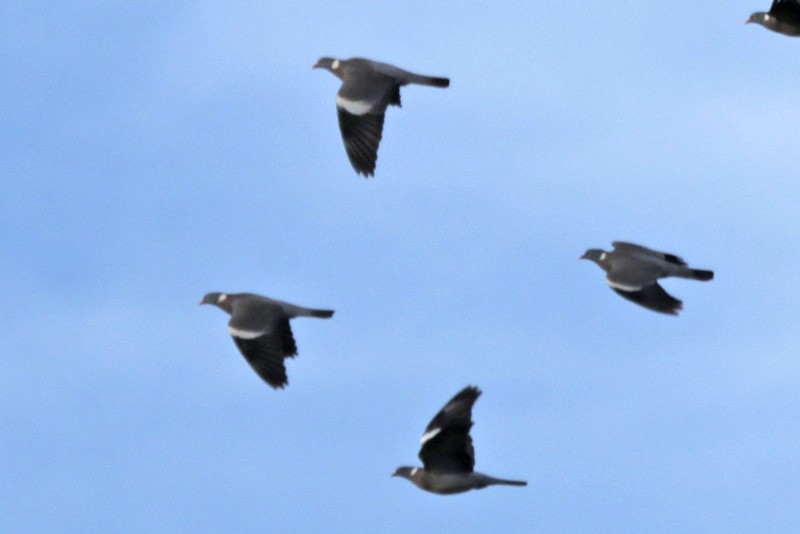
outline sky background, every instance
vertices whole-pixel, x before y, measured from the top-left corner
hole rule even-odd
[[[698,2],[466,2],[13,2],[0,7],[0,267],[0,491],[1,532],[800,532],[799,178],[798,171],[800,41],[743,22],[752,11],[768,9],[770,1]],[[357,177],[345,156],[335,113],[336,77],[311,67],[320,56],[373,58],[424,74],[451,77],[451,88],[405,87],[402,107],[388,110],[375,179]],[[493,488],[450,497],[431,495],[389,475],[398,465],[416,465],[421,431],[449,398],[469,383],[484,389],[473,411],[477,471],[529,481],[528,488]],[[225,313],[195,304],[208,291],[251,291],[303,305],[337,310],[332,320],[293,320],[300,356],[287,362],[289,387],[273,391],[252,372],[227,334]],[[601,269],[577,258],[589,247],[609,248],[612,240],[628,240],[677,254],[696,267],[716,270],[713,283],[669,279],[662,285],[685,304],[680,318],[656,314],[623,300],[606,287]]]

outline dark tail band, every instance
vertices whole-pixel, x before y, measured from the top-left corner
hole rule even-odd
[[[694,269],[692,271],[693,278],[697,280],[704,281],[712,280],[714,276],[714,272],[713,271]]]
[[[527,486],[527,482],[525,481],[508,480],[502,479],[496,479],[495,482],[497,484],[515,486]]]
[[[416,75],[408,82],[418,84],[431,86],[436,87],[445,88],[449,87],[450,81],[448,78],[434,77],[428,76]]]

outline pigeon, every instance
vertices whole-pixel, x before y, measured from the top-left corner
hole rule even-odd
[[[374,176],[379,144],[381,140],[385,112],[388,105],[401,106],[400,95],[400,87],[410,84],[416,84],[444,88],[449,86],[449,79],[415,74],[389,64],[361,58],[353,58],[345,60],[323,57],[312,67],[326,69],[342,80],[336,102],[340,129],[348,157],[356,172],[366,177]]]
[[[481,489],[491,485],[527,486],[527,482],[501,479],[473,471],[474,463],[474,449],[469,433],[472,425],[471,414],[472,406],[482,392],[476,387],[468,386],[452,398],[433,419],[426,428],[421,439],[422,446],[419,455],[425,468],[404,466],[398,468],[392,475],[408,479],[419,488],[433,493],[445,495],[461,493],[474,489]]]
[[[772,5],[769,12],[754,12],[745,23],[757,23],[773,31],[789,36],[800,36],[800,0],[773,0]]]
[[[324,318],[330,318],[335,311],[300,307],[289,303],[250,293],[240,293],[234,294],[213,292],[205,295],[199,304],[212,304],[232,315],[228,325],[228,330],[239,350],[254,370],[267,384],[276,389],[285,387],[288,381],[283,358],[297,356],[297,348],[290,326],[289,319],[301,316]]]
[[[579,258],[590,260],[598,264],[607,274],[606,281],[613,290],[623,297],[648,309],[666,314],[677,315],[682,306],[682,302],[668,294],[658,283],[658,279],[672,276],[703,281],[711,280],[714,276],[713,271],[689,268],[683,260],[675,255],[657,251],[635,244],[617,241],[612,243],[614,250],[608,252],[597,249],[589,249]]]

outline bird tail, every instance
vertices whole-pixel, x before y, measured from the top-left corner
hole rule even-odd
[[[492,478],[492,483],[496,485],[522,486],[527,486],[527,481],[522,481],[510,480],[504,479]]]
[[[329,318],[333,316],[335,310],[329,310],[309,308],[294,305],[286,303],[284,303],[284,311],[288,314],[290,318],[297,317]]]
[[[436,87],[445,88],[449,87],[450,81],[448,78],[435,77],[419,75],[413,75],[409,83],[431,86]]]
[[[691,269],[691,277],[696,280],[704,281],[708,281],[713,279],[714,275],[714,271],[695,269]]]
[[[694,269],[683,266],[677,266],[672,268],[668,272],[668,276],[675,276],[677,277],[695,280],[704,281],[712,280],[714,276],[714,272],[709,270]]]

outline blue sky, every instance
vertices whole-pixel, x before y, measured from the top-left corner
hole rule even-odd
[[[797,144],[800,122],[796,91],[800,42],[742,22],[770,2],[593,2],[426,3],[406,2],[145,2],[5,3],[0,18],[0,286],[6,301],[0,326],[0,530],[22,532],[449,532],[798,532],[800,493],[800,401]],[[452,80],[451,88],[404,87],[402,108],[388,111],[375,179],[363,180],[349,166],[339,135],[334,104],[339,80],[310,66],[323,55],[368,57]],[[494,488],[446,498],[426,493],[388,475],[399,465],[416,465],[420,434],[436,411],[467,383],[485,391],[474,409],[477,470],[530,482],[527,488]],[[275,392],[257,379],[228,337],[224,313],[195,303],[208,291],[252,291],[304,305],[337,310],[331,321],[294,320],[299,357],[288,362],[289,388]],[[667,280],[664,288],[685,302],[680,318],[661,316],[628,303],[608,289],[597,266],[576,259],[587,247],[609,247],[611,240],[628,240],[682,255],[691,265],[717,271],[713,283]]]

